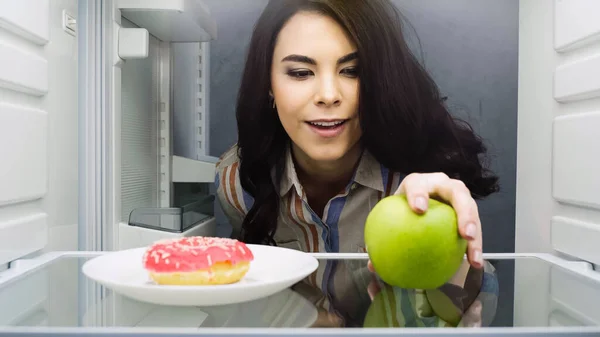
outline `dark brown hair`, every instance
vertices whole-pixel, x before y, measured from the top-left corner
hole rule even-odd
[[[414,172],[443,172],[464,182],[476,199],[498,191],[497,177],[484,166],[483,156],[486,151],[484,144],[467,123],[453,117],[446,108],[435,83],[410,50],[403,35],[401,15],[393,4],[384,0],[271,0],[256,23],[250,43],[236,108],[241,185],[255,200],[242,224],[241,240],[251,243],[272,243],[279,213],[278,178],[271,179],[271,170],[281,166],[289,139],[271,105],[269,94],[272,56],[279,32],[285,23],[298,11],[316,12],[333,18],[344,28],[357,46],[360,88],[359,114],[362,131],[361,143],[382,164],[391,170],[407,174]]]

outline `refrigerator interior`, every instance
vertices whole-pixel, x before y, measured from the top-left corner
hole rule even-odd
[[[103,249],[122,249],[138,247],[163,237],[186,235],[214,235],[215,228],[214,211],[214,197],[209,191],[214,179],[214,165],[217,158],[206,156],[205,148],[208,143],[209,78],[207,68],[210,62],[208,42],[216,35],[216,27],[202,2],[196,1],[166,2],[108,1],[96,5],[96,12],[104,11],[102,17],[106,22],[95,24],[94,28],[103,32],[101,53],[106,58],[99,64],[93,60],[79,67],[100,67],[103,72],[86,77],[86,83],[98,82],[105,91],[89,92],[99,100],[106,100],[105,115],[102,132],[110,134],[110,141],[102,144],[106,147],[101,154],[103,169],[108,173],[103,176],[103,185],[111,186],[109,190],[95,192],[109,203],[100,216],[112,220],[100,230]],[[94,225],[86,224],[94,232]],[[88,168],[95,169],[91,163]]]
[[[140,246],[164,236],[214,233],[213,197],[210,193],[216,158],[208,156],[210,101],[210,41],[218,38],[216,25],[202,1],[132,1],[23,0],[0,5],[0,157],[11,165],[0,165],[0,271],[17,267],[16,259],[56,250],[111,250]],[[589,74],[600,74],[600,21],[596,20],[600,7],[596,0],[564,1],[521,0],[519,11],[519,91],[515,251],[519,253],[551,253],[564,260],[582,260],[584,268],[593,268],[600,263],[600,198],[597,191],[600,186],[600,148],[594,140],[600,125],[600,77]],[[585,278],[573,278],[549,267],[532,274],[531,267],[524,263],[514,266],[515,279],[530,280],[514,284],[514,325],[534,319],[554,326],[578,324],[599,325],[600,318],[591,313],[585,299],[600,298],[600,289],[589,287]],[[0,300],[19,303],[18,309],[0,314],[0,318],[44,325],[78,317],[76,312],[53,318],[53,307],[60,298],[73,302],[72,310],[77,310],[78,297],[73,288],[91,298],[95,290],[57,281],[41,272],[36,293],[30,293],[31,285],[24,285]],[[81,266],[71,263],[66,270],[51,269],[50,273],[71,273]],[[570,288],[582,289],[578,298],[564,291]],[[543,310],[531,304],[543,297]]]
[[[161,238],[186,235],[215,235],[214,196],[209,192],[214,180],[215,158],[206,155],[208,140],[209,41],[216,37],[216,27],[202,1],[136,1],[38,0],[0,3],[0,89],[1,155],[3,164],[0,168],[0,272],[18,270],[21,258],[35,258],[54,251],[114,250],[138,247]],[[70,312],[58,314],[52,308],[61,298],[87,301],[64,294],[76,289],[90,300],[95,289],[86,289],[76,278],[55,282],[43,271],[32,282],[39,284],[34,293],[26,284],[0,299],[9,302],[18,301],[19,305],[3,315],[3,322],[16,321],[63,322]],[[182,138],[193,146],[181,146]]]

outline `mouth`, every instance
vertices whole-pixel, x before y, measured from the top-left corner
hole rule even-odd
[[[349,119],[337,119],[333,120],[315,120],[306,122],[309,126],[311,130],[321,137],[326,138],[333,138],[338,136],[342,134],[346,123]]]
[[[309,121],[305,122],[312,126],[317,128],[326,130],[329,129],[334,129],[343,125],[347,120],[347,119],[341,120],[343,119],[339,119],[337,120],[323,120]]]

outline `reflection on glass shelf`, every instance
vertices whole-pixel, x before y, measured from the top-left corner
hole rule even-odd
[[[114,302],[116,305],[113,326],[129,327],[210,328],[240,327],[251,328],[308,328],[317,320],[317,312],[316,307],[298,294],[288,289],[264,299],[233,305],[228,305],[209,307],[193,307],[159,306],[136,301],[110,292],[109,297],[86,312],[83,320],[87,326],[97,326],[95,319],[98,315],[97,310],[105,310],[105,303]]]
[[[354,322],[335,319],[335,313],[342,312],[347,308],[336,307],[328,311],[302,288],[307,284],[301,284],[269,297],[245,303],[210,307],[171,307],[154,305],[129,299],[102,287],[81,274],[81,266],[90,258],[78,257],[62,257],[34,271],[0,284],[0,328],[8,326],[82,327],[187,328],[222,328],[226,327],[271,328],[293,327],[304,328],[331,326],[362,327],[364,323],[371,327],[396,328],[420,326],[406,314],[412,310],[422,316],[436,316],[442,312],[418,313],[418,298],[410,291],[381,284],[378,293],[361,302],[364,315]],[[499,294],[496,302],[486,302],[481,309],[481,327],[576,327],[600,325],[600,282],[580,275],[537,258],[490,260],[495,268],[498,282]],[[356,297],[363,298],[369,289],[357,289]],[[366,262],[361,260],[340,260],[349,265]],[[402,310],[402,319],[397,318]]]

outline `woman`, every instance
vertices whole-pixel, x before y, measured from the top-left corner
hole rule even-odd
[[[218,199],[234,230],[233,236],[249,243],[270,244],[312,252],[364,252],[363,226],[368,213],[380,199],[393,193],[405,193],[414,212],[426,212],[430,196],[450,203],[457,212],[460,234],[468,240],[468,261],[475,270],[483,268],[481,226],[475,199],[487,196],[498,190],[497,179],[483,164],[481,157],[486,150],[482,142],[467,124],[453,118],[447,110],[434,82],[411,53],[403,38],[400,18],[394,6],[383,0],[271,0],[256,24],[251,40],[237,104],[238,143],[219,158],[216,180]],[[348,275],[356,279],[355,266],[331,261],[310,276],[307,283],[322,290],[325,301],[337,303],[363,300],[352,295],[366,290],[354,282],[348,282]]]

